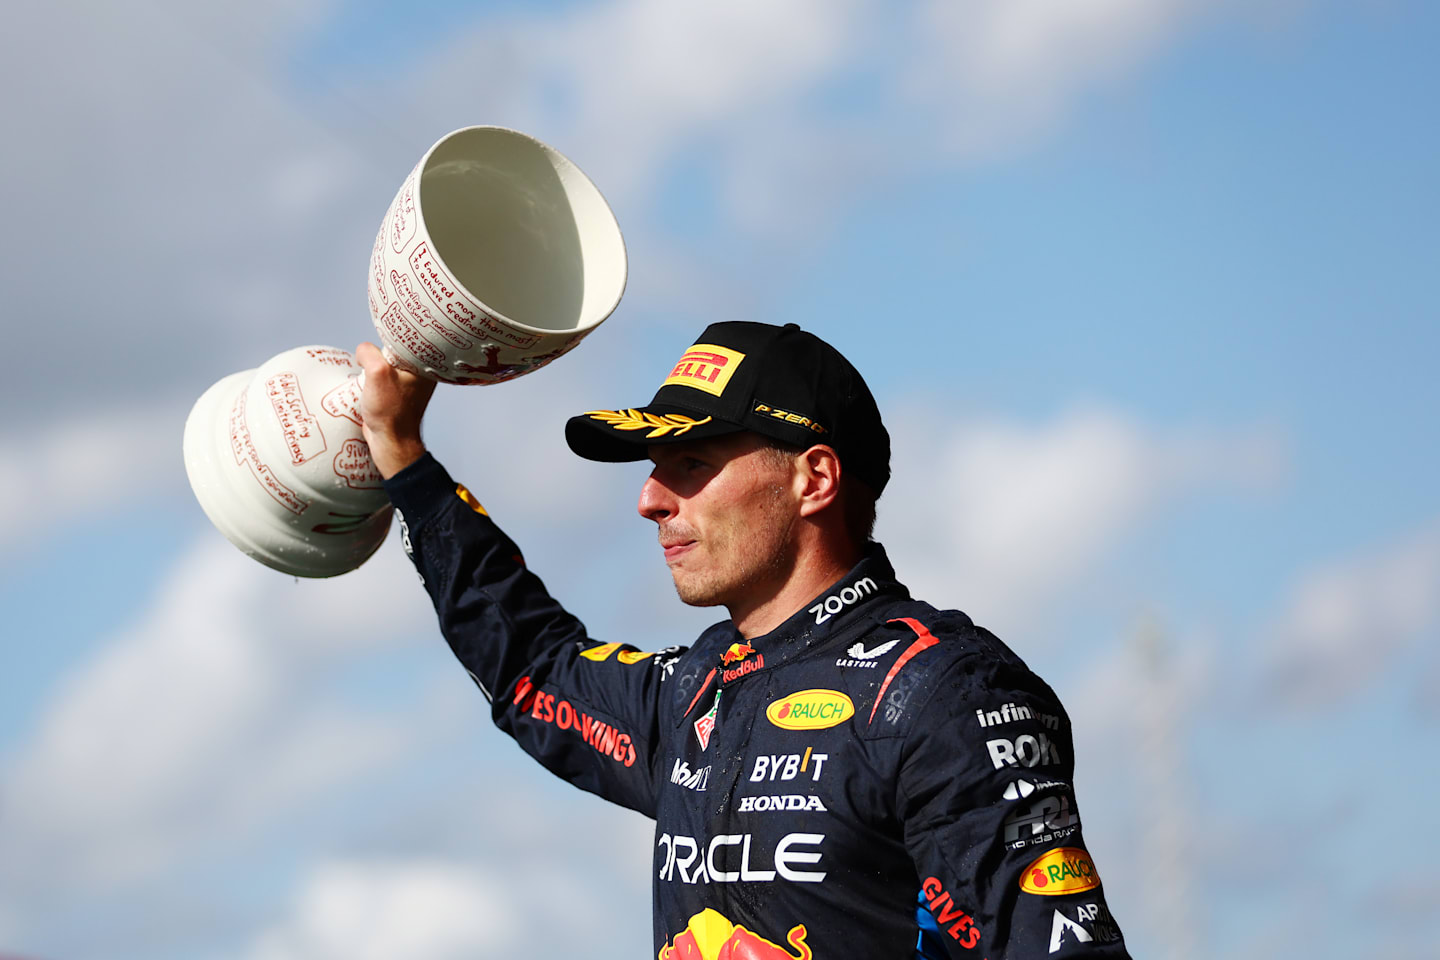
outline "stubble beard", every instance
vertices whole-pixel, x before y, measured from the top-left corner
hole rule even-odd
[[[709,569],[690,571],[675,567],[670,568],[679,600],[690,606],[732,606],[763,590],[767,584],[782,584],[793,566],[795,558],[791,554],[791,534],[796,518],[778,509],[785,495],[785,488],[777,483],[761,493],[765,498],[761,522],[753,529],[742,522],[737,522],[697,540],[696,547],[705,550],[710,562]],[[686,537],[693,537],[694,531],[688,528],[680,528]],[[661,534],[678,532],[673,528],[662,528]]]

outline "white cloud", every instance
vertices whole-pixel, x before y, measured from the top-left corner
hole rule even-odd
[[[950,143],[969,152],[985,153],[1055,122],[1079,95],[1134,68],[1171,38],[1197,8],[1205,5],[1194,0],[990,0],[961,4],[930,0],[920,8],[916,32],[922,53],[913,60],[906,79],[908,92],[917,99],[937,101],[947,107]]]
[[[11,504],[49,504],[51,509],[13,509],[0,513],[0,546],[38,530],[53,531],[57,525],[66,525],[150,496],[175,494],[182,488],[184,475],[180,457],[181,421],[173,412],[156,406],[119,409],[101,403],[85,416],[53,422],[32,422],[24,433],[0,434],[0,501]]]
[[[1363,689],[1400,654],[1414,647],[1440,624],[1440,523],[1432,522],[1399,541],[1352,558],[1322,565],[1302,574],[1294,584],[1285,610],[1265,630],[1265,670],[1269,684],[1280,699],[1296,705],[1325,703]]]
[[[404,861],[341,861],[320,863],[311,868],[294,905],[293,915],[277,928],[265,932],[246,955],[249,960],[457,960],[464,958],[510,956],[507,950],[519,936],[520,890],[510,883],[473,866],[437,860]]]
[[[361,95],[406,104],[399,121],[407,125],[435,115],[462,116],[484,102],[490,122],[520,125],[552,141],[584,166],[621,210],[621,219],[654,258],[715,257],[697,248],[724,239],[774,250],[813,230],[875,186],[979,162],[1054,129],[1085,93],[1125,77],[1163,49],[1201,11],[1222,5],[1200,0],[996,0],[959,4],[942,1],[900,6],[864,0],[776,5],[747,0],[723,5],[676,5],[657,0],[611,0],[566,12],[486,19],[397,84]],[[690,184],[686,194],[710,196],[721,235],[686,238],[678,250],[648,239],[673,215],[656,204],[669,196],[661,187],[673,175]],[[772,257],[758,256],[750,269],[773,272]]]
[[[933,403],[900,410],[893,416],[894,478],[881,501],[877,535],[889,544],[916,594],[942,604],[954,603],[1008,636],[1012,624],[1032,624],[1071,587],[1093,573],[1124,535],[1166,501],[1208,489],[1274,484],[1284,458],[1278,440],[1270,430],[1184,430],[1167,433],[1143,426],[1122,413],[1095,408],[1073,408],[1049,423],[1034,426],[1000,420],[951,420],[936,415]]]
[[[297,583],[249,560],[213,533],[178,565],[150,612],[64,681],[38,720],[37,731],[7,772],[0,843],[7,851],[0,888],[37,894],[48,890],[94,891],[153,876],[183,858],[238,842],[256,826],[323,790],[384,763],[414,738],[437,728],[448,705],[442,701],[402,718],[353,710],[324,694],[320,676],[408,637],[410,628],[428,628],[434,619],[400,550],[383,551],[360,571],[335,580]]]

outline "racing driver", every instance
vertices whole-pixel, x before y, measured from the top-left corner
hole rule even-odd
[[[638,512],[653,523],[681,601],[725,608],[730,615],[686,647],[646,653],[623,641],[599,642],[549,594],[481,504],[424,449],[419,427],[434,384],[389,367],[375,346],[362,343],[364,432],[449,646],[491,703],[494,722],[555,775],[655,819],[654,940],[659,960],[1128,957],[1085,843],[1073,788],[1071,724],[1055,694],[1003,643],[964,614],[912,599],[871,532],[877,498],[889,479],[889,438],[872,395],[856,369],[833,347],[795,325],[732,322],[710,325],[669,371],[648,406],[586,412],[567,421],[565,435],[574,453],[593,460],[654,462],[639,495]]]

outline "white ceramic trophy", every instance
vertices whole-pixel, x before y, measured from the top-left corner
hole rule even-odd
[[[371,316],[390,364],[444,383],[495,384],[538,369],[574,347],[614,311],[624,290],[628,262],[615,218],[595,185],[566,157],[532,137],[505,128],[481,126],[456,130],[433,145],[405,180],[381,223],[370,260],[367,287]],[[330,577],[355,569],[376,551],[389,530],[391,511],[360,430],[360,369],[346,350],[314,345],[286,351],[256,368],[227,376],[201,395],[185,424],[184,457],[191,486],[210,520],[239,549],[262,563],[294,576]]]

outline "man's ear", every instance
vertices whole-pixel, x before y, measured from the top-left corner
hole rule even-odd
[[[818,444],[811,447],[798,457],[796,463],[799,478],[804,482],[801,492],[800,513],[802,517],[811,516],[829,507],[836,499],[839,492],[841,469],[839,457],[829,445]]]

